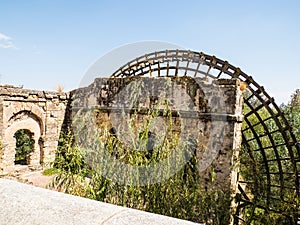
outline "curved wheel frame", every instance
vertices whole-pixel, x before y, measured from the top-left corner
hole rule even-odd
[[[137,77],[144,76],[154,77],[173,76],[181,76],[202,77],[211,80],[223,78],[229,79],[233,78],[237,78],[248,84],[248,90],[244,98],[245,109],[244,116],[244,122],[242,131],[243,137],[243,141],[242,145],[244,150],[245,162],[242,158],[240,163],[252,169],[252,180],[250,176],[240,177],[239,182],[240,182],[239,189],[241,192],[238,209],[242,208],[248,205],[254,205],[261,208],[276,211],[276,202],[287,202],[287,204],[296,204],[290,201],[288,193],[295,192],[296,198],[300,197],[299,185],[300,173],[300,148],[292,129],[287,120],[273,99],[252,77],[227,62],[212,56],[199,52],[183,50],[165,50],[144,55],[129,62],[110,76],[113,78]],[[255,202],[256,196],[249,196],[249,190],[256,190],[260,197],[264,201]],[[254,179],[259,172],[259,179]]]

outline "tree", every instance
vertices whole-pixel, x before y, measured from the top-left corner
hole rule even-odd
[[[290,125],[293,129],[295,135],[298,141],[300,138],[300,90],[298,89],[292,94],[290,102],[287,104],[286,105],[284,104],[281,105],[281,109],[284,111],[286,119],[287,119]]]
[[[33,151],[34,147],[34,141],[32,138],[32,134],[29,130],[21,129],[22,130],[18,130],[14,135],[14,138],[16,138],[16,148],[15,163],[18,164],[27,164],[28,159],[28,155]]]

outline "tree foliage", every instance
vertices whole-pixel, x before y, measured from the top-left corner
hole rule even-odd
[[[300,142],[300,90],[298,89],[292,94],[291,99],[287,104],[283,104],[282,103],[281,108],[285,114],[285,116],[293,129],[294,133],[296,136],[297,140],[299,140]]]
[[[250,203],[245,207],[243,215],[248,223],[255,224],[295,224],[295,217],[297,213],[299,205],[299,200],[296,193],[294,167],[288,148],[284,145],[285,141],[282,134],[278,128],[278,125],[272,116],[272,111],[276,116],[276,109],[262,107],[261,109],[247,117],[243,124],[243,133],[245,140],[240,153],[241,166],[240,167],[241,174],[244,180],[247,181],[246,191],[250,197]],[[293,130],[298,140],[300,136],[299,130],[300,120],[300,92],[296,91],[288,104],[280,107]],[[262,104],[254,99],[254,102],[246,102],[244,110],[244,115],[251,111],[250,107]],[[294,190],[289,188],[282,188],[285,187],[294,187]]]
[[[29,155],[34,149],[34,141],[32,138],[32,133],[30,133],[30,131],[23,129],[22,130],[18,130],[14,135],[14,137],[16,140],[16,150],[15,161],[16,163],[27,164],[27,162]]]

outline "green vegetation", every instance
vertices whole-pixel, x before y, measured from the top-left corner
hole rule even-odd
[[[85,179],[89,171],[83,157],[83,152],[79,150],[76,146],[73,145],[74,142],[73,135],[69,132],[65,134],[63,132],[59,140],[59,145],[56,159],[53,163],[53,167],[55,172],[55,175],[49,186],[56,189],[56,190],[61,191],[66,193],[80,196],[85,197],[89,189],[88,185]]]
[[[207,184],[203,185],[199,179],[197,158],[193,155],[187,164],[182,167],[175,168],[177,172],[162,182],[152,183],[151,179],[139,184],[139,177],[144,175],[138,170],[133,173],[129,173],[127,178],[130,182],[125,185],[120,184],[115,180],[122,179],[115,171],[118,164],[108,163],[104,156],[106,151],[111,157],[128,165],[149,167],[157,165],[159,161],[169,158],[175,148],[185,151],[186,147],[178,138],[179,134],[173,131],[174,121],[166,109],[164,116],[169,128],[166,137],[163,142],[155,146],[149,151],[147,144],[150,138],[149,132],[151,123],[156,120],[158,116],[157,111],[153,110],[149,114],[146,121],[140,127],[137,111],[130,115],[127,126],[129,127],[127,136],[131,146],[119,140],[111,127],[104,114],[98,111],[82,112],[78,113],[76,124],[75,136],[70,132],[61,135],[57,157],[53,165],[56,175],[50,185],[60,191],[101,201],[120,205],[197,222],[209,224],[229,224],[230,214],[231,193],[219,187],[214,183],[213,174]],[[253,139],[257,133],[260,143],[254,140],[243,146],[240,152],[240,168],[243,179],[249,181],[246,188],[246,192],[250,198],[245,204],[241,215],[245,220],[244,224],[295,224],[292,216],[298,212],[299,200],[295,192],[288,189],[280,189],[280,182],[284,182],[288,186],[293,186],[294,174],[287,175],[281,180],[276,176],[272,175],[267,179],[266,168],[262,163],[265,158],[272,159],[289,157],[286,146],[279,146],[275,151],[271,149],[263,153],[259,151],[253,151],[261,148],[272,146],[271,139],[265,135],[266,127],[262,126],[258,118],[254,114],[243,125],[243,129],[249,128],[249,124],[259,124],[254,126],[254,130],[248,129],[244,134],[247,140]],[[298,90],[289,104],[280,106],[294,129],[298,139],[300,134],[300,94]],[[272,114],[263,108],[257,112],[270,131],[274,131],[277,126],[274,120],[267,120]],[[282,160],[282,172],[292,172],[293,168],[289,160]],[[273,132],[272,139],[277,143],[283,143],[281,132]],[[278,171],[278,162],[268,162],[269,172]],[[272,191],[272,196],[277,196],[285,201],[270,198],[266,203],[268,191]],[[164,173],[171,173],[170,162],[166,164]],[[279,187],[268,190],[268,182]],[[245,104],[245,114],[251,110]],[[98,149],[92,153],[89,149]],[[178,157],[178,167],[180,163],[180,157]],[[98,125],[95,130],[95,120]],[[253,101],[252,105],[259,104]],[[242,196],[236,196],[237,199]]]
[[[243,124],[244,136],[247,141],[242,147],[240,154],[241,165],[240,169],[243,179],[248,182],[246,190],[251,197],[249,204],[245,207],[243,216],[249,224],[278,224],[295,224],[294,217],[298,212],[299,200],[295,189],[283,188],[283,183],[285,187],[293,187],[295,184],[295,178],[294,169],[287,147],[280,143],[285,143],[282,134],[278,129],[278,127],[270,112],[266,108],[262,108],[257,112],[261,120],[253,113]],[[292,97],[291,102],[286,105],[282,105],[281,109],[284,113],[290,125],[292,126],[297,138],[299,139],[300,111],[299,90]],[[249,107],[245,104],[244,115],[250,111]],[[253,128],[255,130],[248,129],[250,124],[255,125]],[[251,102],[252,107],[260,103],[258,102]],[[276,108],[271,110],[276,114]],[[261,121],[264,121],[265,127],[262,125]],[[278,145],[275,149],[271,146]],[[267,167],[265,163],[267,160]],[[267,128],[269,132],[266,132]]]
[[[50,186],[60,191],[101,201],[110,203],[134,208],[151,212],[198,222],[206,222],[209,224],[228,224],[229,219],[230,193],[221,189],[216,189],[212,180],[209,185],[205,188],[201,186],[197,176],[197,162],[195,157],[191,160],[192,164],[186,165],[175,174],[165,181],[159,183],[142,185],[121,185],[104,176],[100,172],[102,171],[96,169],[88,170],[87,165],[82,160],[82,152],[79,152],[77,147],[68,148],[66,154],[63,153],[64,157],[58,155],[57,163],[53,164],[58,168],[58,172]],[[132,165],[139,165],[142,163],[148,163],[147,155],[141,155],[134,152],[124,153],[124,149],[120,148],[114,148],[114,152],[118,157]],[[114,137],[109,137],[107,149],[112,150]],[[155,160],[157,152],[148,160]]]
[[[32,139],[32,135],[30,132],[30,131],[22,129],[23,130],[19,130],[14,134],[14,138],[16,138],[16,148],[15,163],[18,164],[27,164],[28,156],[33,150],[34,148],[34,140]]]
[[[55,168],[47,168],[49,169],[45,169],[42,174],[46,176],[50,176],[58,173],[58,170]]]
[[[168,104],[162,100],[164,108],[163,113],[165,121],[168,126],[165,136],[159,143],[151,146],[150,142],[151,136],[150,128],[157,123],[158,115],[158,109],[150,110],[141,122],[137,109],[131,115],[129,119],[125,119],[126,140],[120,141],[116,136],[104,113],[97,111],[79,112],[74,123],[76,125],[75,136],[70,132],[61,135],[57,157],[52,166],[58,170],[50,186],[60,191],[101,201],[147,211],[197,222],[204,222],[208,224],[228,224],[230,219],[230,210],[231,194],[229,189],[218,187],[214,182],[213,176],[204,184],[200,182],[197,157],[190,150],[197,147],[198,143],[193,144],[179,139],[180,133],[174,129],[175,120],[168,109]],[[148,175],[142,170],[137,169],[127,173],[125,184],[120,183],[124,178],[118,172],[119,161],[134,168],[143,167],[147,169],[154,168],[152,174]],[[155,182],[164,174],[168,175],[166,179],[159,182]],[[189,163],[183,163],[183,156],[190,157]],[[157,170],[161,161],[165,162],[162,170]],[[122,113],[123,119],[129,116]],[[98,125],[95,129],[95,120]],[[110,158],[104,157],[106,153]],[[92,151],[89,149],[98,149]],[[111,161],[108,159],[116,159]]]
[[[289,122],[289,123],[293,128],[293,130],[298,140],[300,141],[300,91],[298,88],[293,94],[291,98],[291,101],[286,105],[282,105],[281,107],[284,112],[286,117]]]

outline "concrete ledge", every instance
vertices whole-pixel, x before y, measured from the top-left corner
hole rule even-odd
[[[164,216],[127,208],[74,196],[36,187],[10,180],[0,179],[0,224],[3,225],[11,224],[18,225],[16,224],[47,225],[49,224],[78,225],[86,224],[90,225],[97,224],[97,225],[104,224],[163,224],[167,225],[171,224],[186,225],[196,224],[191,222]]]

